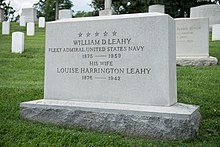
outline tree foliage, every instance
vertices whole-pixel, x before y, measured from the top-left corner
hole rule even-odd
[[[11,21],[14,20],[14,15],[15,11],[11,5],[10,6],[10,2],[6,3],[6,1],[4,0],[0,0],[0,9],[1,7],[4,11],[4,21],[9,21],[7,20]]]
[[[89,17],[94,15],[94,13],[92,12],[79,11],[78,10],[74,16],[75,17]]]
[[[148,4],[146,0],[113,0],[112,3],[112,7],[115,13],[118,14],[135,13],[146,12],[147,10]],[[104,0],[93,0],[91,6],[95,9],[96,13],[97,14],[99,13],[97,12],[104,9]]]
[[[55,10],[56,0],[39,0],[39,2],[35,4],[34,5],[34,6],[37,10],[37,17],[45,17],[46,20],[49,21],[55,20]],[[66,9],[71,9],[71,8],[73,5],[72,1],[68,0],[59,0],[59,10]]]
[[[184,15],[185,15],[189,16],[190,14],[190,8],[194,6],[195,6],[195,5],[197,1],[198,0],[164,0],[162,4],[166,5],[165,6],[165,12],[171,16],[175,18],[180,17],[184,17]]]
[[[118,14],[135,13],[139,13],[148,12],[148,7],[151,5],[156,4],[160,4],[165,5],[165,12],[173,17],[184,17],[184,15],[188,15],[189,17],[191,7],[196,6],[202,3],[206,3],[208,2],[199,2],[196,0],[112,0],[112,7],[115,13]],[[104,9],[104,0],[93,0],[91,5],[95,10],[97,16],[99,11]],[[220,0],[215,0],[215,2],[220,1]],[[211,0],[208,3],[212,3]]]

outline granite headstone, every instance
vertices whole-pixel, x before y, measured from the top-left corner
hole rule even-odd
[[[99,131],[110,131],[122,133],[128,135],[162,139],[185,139],[193,137],[198,130],[200,118],[199,107],[177,103],[176,78],[176,65],[175,22],[169,15],[158,13],[144,13],[140,14],[116,15],[101,17],[78,18],[62,20],[47,23],[46,31],[45,72],[44,99],[35,101],[21,103],[21,117],[36,121],[82,127]]]
[[[220,40],[220,24],[215,24],[214,26],[213,24],[212,33],[212,39],[213,41],[218,40]]]
[[[209,19],[209,25],[211,26],[215,24],[220,24],[220,6],[216,4],[207,4],[209,5],[205,5],[194,7],[193,6],[190,10],[190,18],[201,17],[208,17]]]
[[[27,22],[33,22],[37,21],[37,13],[35,8],[24,8],[23,7],[21,16],[25,16],[26,23]]]
[[[208,18],[177,18],[179,19],[175,19],[176,23],[176,48],[177,64],[183,66],[187,65],[202,66],[209,65],[213,65],[217,64],[217,59],[209,56],[209,22]]]
[[[165,6],[163,5],[156,4],[154,5],[149,6],[149,7],[148,10],[149,8],[148,12],[155,12],[164,13],[165,11]]]
[[[72,18],[72,10],[70,9],[62,9],[64,10],[59,10],[59,20],[62,19]]]

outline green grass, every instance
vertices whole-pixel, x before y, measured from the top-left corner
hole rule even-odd
[[[19,114],[19,105],[21,102],[34,100],[43,98],[44,58],[45,30],[36,28],[36,35],[32,37],[25,36],[25,52],[22,54],[14,54],[10,52],[11,46],[11,35],[2,35],[0,29],[0,146],[133,146],[211,146],[211,147],[220,145],[220,65],[208,67],[177,67],[178,93],[178,101],[183,103],[199,105],[202,118],[199,131],[197,135],[194,139],[182,141],[162,141],[128,137],[113,133],[100,133],[83,129],[71,128],[47,124],[38,123],[20,119]],[[220,41],[210,42],[210,55],[217,57],[220,61]],[[17,23],[11,23],[11,32],[20,31],[26,33],[24,27],[19,27]]]

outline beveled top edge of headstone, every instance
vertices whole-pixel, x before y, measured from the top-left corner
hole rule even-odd
[[[165,14],[156,12],[153,12],[149,13],[144,13],[128,14],[117,15],[103,16],[88,17],[74,18],[63,19],[59,20],[46,23],[49,24],[60,23],[67,22],[80,22],[87,21],[102,20],[112,20],[117,19],[132,18],[148,17],[161,16],[169,16],[171,18],[168,14]]]
[[[15,31],[17,32],[13,32],[12,34],[25,34],[23,32]]]
[[[63,10],[58,10],[61,11],[67,11],[68,10],[68,11],[72,9],[61,9]]]
[[[33,22],[27,22],[27,24],[36,24]]]
[[[204,19],[209,20],[209,18],[207,17],[194,17],[192,18],[176,18],[173,20],[199,20],[203,19],[206,20]]]
[[[215,26],[220,26],[220,24],[213,24],[213,28]]]
[[[165,5],[157,4],[153,4],[155,5],[151,5],[148,7],[155,6],[163,6]]]
[[[28,7],[26,8],[22,8],[22,10],[28,10],[31,9],[29,10],[34,9],[36,8],[32,7]]]
[[[186,117],[190,117],[195,111],[199,111],[199,106],[194,105],[190,105],[181,103],[177,103],[171,106],[155,106],[141,105],[127,104],[105,103],[95,102],[73,101],[53,100],[49,100],[41,99],[43,100],[38,100],[20,103],[20,107],[52,107],[60,109],[65,108],[69,109],[73,109],[78,108],[84,110],[94,110],[101,111],[105,110],[110,111],[121,111],[130,112],[135,112],[146,114],[154,114],[158,115],[169,116]]]
[[[194,6],[196,7],[191,7],[191,9],[196,8],[208,7],[215,6],[219,6],[220,8],[220,5],[216,4],[204,4],[206,5]]]

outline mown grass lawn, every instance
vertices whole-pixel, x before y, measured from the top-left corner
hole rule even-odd
[[[197,135],[194,139],[182,141],[166,141],[152,140],[140,138],[133,138],[113,133],[100,133],[83,129],[71,128],[65,128],[65,127],[39,123],[20,119],[19,114],[19,105],[21,102],[34,100],[43,98],[44,66],[45,31],[46,30],[36,27],[36,35],[32,37],[25,36],[25,52],[22,54],[14,54],[10,52],[11,48],[11,35],[2,35],[1,30],[0,31],[0,146],[213,146],[220,146],[220,64],[209,67],[177,67],[178,101],[183,103],[199,105],[202,118],[199,131]],[[217,57],[220,61],[220,41],[210,42],[210,55]],[[26,32],[25,27],[19,27],[18,23],[11,23],[11,32],[18,31]]]

